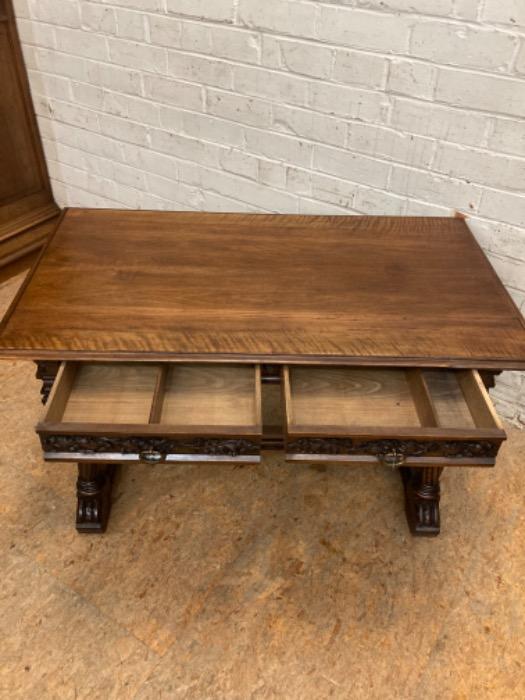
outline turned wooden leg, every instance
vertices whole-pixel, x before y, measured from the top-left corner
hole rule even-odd
[[[42,403],[46,404],[47,401],[60,366],[60,362],[54,361],[36,361],[37,367],[36,378],[42,381],[42,386],[40,391]]]
[[[77,531],[83,533],[101,533],[105,531],[107,524],[111,507],[111,490],[116,467],[112,464],[78,463],[77,493],[77,504],[76,527]]]
[[[400,469],[405,491],[405,507],[407,520],[411,533],[416,536],[437,536],[440,531],[440,514],[439,510],[440,492],[440,478],[443,468],[438,467],[412,468],[404,467]]]

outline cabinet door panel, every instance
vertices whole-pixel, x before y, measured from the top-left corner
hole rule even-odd
[[[0,22],[0,75],[1,95],[0,118],[0,161],[3,165],[0,169],[0,207],[14,198],[22,197],[30,194],[42,187],[40,168],[33,146],[29,124],[14,59],[7,22]]]
[[[11,0],[0,0],[0,267],[42,245],[44,231],[41,226],[58,215],[59,211],[54,202],[28,84]]]

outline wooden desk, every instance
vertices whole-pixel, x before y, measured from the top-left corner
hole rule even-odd
[[[68,210],[5,318],[0,334],[0,356],[37,360],[45,401],[54,382],[48,414],[38,427],[46,458],[80,462],[78,529],[104,529],[110,505],[111,464],[136,461],[173,462],[184,460],[255,461],[264,447],[285,448],[289,460],[382,463],[399,468],[405,482],[407,515],[413,534],[436,534],[439,530],[439,477],[444,466],[492,466],[504,433],[476,370],[483,370],[485,382],[502,369],[525,369],[525,323],[462,219],[431,218],[349,217],[173,213],[136,211]],[[271,402],[283,415],[283,427],[268,424],[264,417]]]

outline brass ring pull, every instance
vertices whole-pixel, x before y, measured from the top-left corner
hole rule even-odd
[[[164,455],[157,451],[151,450],[147,450],[149,451],[144,451],[140,453],[140,459],[145,462],[149,464],[156,464],[160,462],[164,459]]]
[[[397,450],[392,450],[385,453],[380,456],[380,459],[383,464],[390,467],[394,469],[401,467],[405,461],[405,455]]]

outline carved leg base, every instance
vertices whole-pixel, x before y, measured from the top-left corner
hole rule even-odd
[[[77,491],[77,504],[76,527],[77,531],[83,533],[103,533],[106,529],[111,507],[111,492],[116,466],[112,464],[79,463],[78,468]]]
[[[400,469],[405,492],[405,508],[408,525],[413,536],[437,536],[440,532],[440,513],[439,509],[440,493],[440,486],[439,481],[443,468],[432,467],[428,468],[412,468],[404,467]]]
[[[37,367],[36,378],[42,381],[42,386],[40,391],[42,404],[46,404],[60,366],[60,362],[54,361],[36,361]]]

